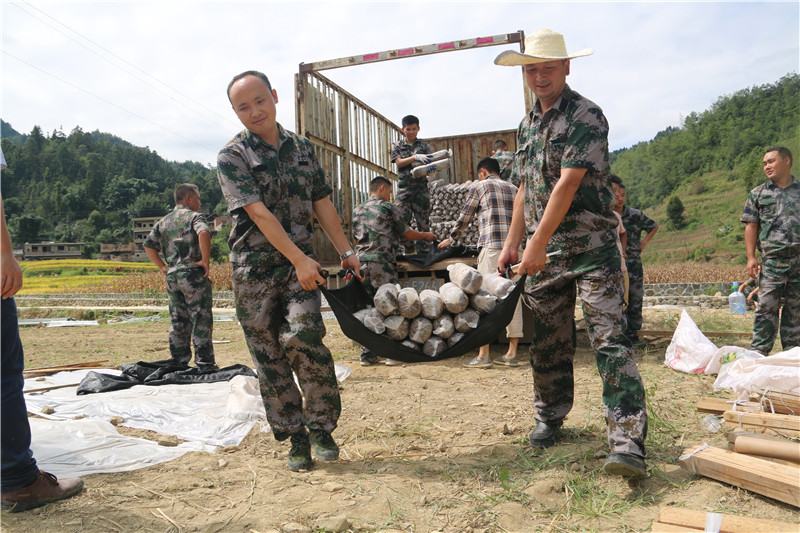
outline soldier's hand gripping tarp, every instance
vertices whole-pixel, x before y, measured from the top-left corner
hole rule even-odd
[[[527,276],[523,275],[517,282],[513,291],[504,299],[498,302],[492,311],[482,317],[478,328],[470,330],[461,341],[432,358],[417,350],[410,348],[379,334],[372,332],[355,317],[354,313],[373,304],[372,300],[367,294],[358,280],[354,278],[342,288],[331,290],[321,286],[322,292],[335,315],[344,334],[349,338],[357,342],[378,356],[409,363],[441,360],[462,355],[479,347],[496,341],[503,329],[510,323]]]

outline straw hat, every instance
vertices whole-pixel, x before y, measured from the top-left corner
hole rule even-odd
[[[547,28],[536,30],[525,39],[524,53],[513,51],[504,51],[497,56],[494,61],[495,65],[510,66],[519,66],[562,59],[569,59],[593,54],[593,49],[585,49],[572,54],[568,54],[563,35]]]

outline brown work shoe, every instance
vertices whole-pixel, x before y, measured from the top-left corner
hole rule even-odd
[[[6,493],[2,493],[2,510],[10,512],[20,512],[74,496],[82,490],[84,484],[82,478],[71,478],[59,480],[55,475],[40,470],[38,480],[31,485]]]

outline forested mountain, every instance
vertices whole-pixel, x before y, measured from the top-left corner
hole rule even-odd
[[[761,165],[764,149],[778,143],[788,144],[793,151],[797,148],[800,131],[800,75],[792,73],[771,84],[741,90],[732,95],[720,97],[709,109],[701,113],[691,112],[680,128],[669,128],[658,133],[653,140],[614,152],[611,156],[613,172],[622,177],[626,184],[629,203],[641,208],[656,206],[662,203],[683,184],[691,183],[705,174],[723,171],[732,187],[750,189],[765,180]]]
[[[680,128],[667,128],[650,141],[611,153],[612,171],[622,177],[628,189],[628,205],[643,208],[662,225],[645,260],[650,262],[696,260],[723,257],[727,261],[740,261],[743,250],[742,233],[738,219],[747,191],[766,179],[760,166],[765,147],[783,143],[800,156],[800,76],[794,72],[771,84],[746,89],[720,98],[706,111],[689,114]],[[15,245],[42,240],[85,242],[87,254],[96,253],[100,243],[126,243],[132,241],[131,217],[164,215],[174,204],[172,196],[176,184],[190,181],[200,187],[204,209],[222,215],[227,209],[213,169],[196,162],[167,162],[152,150],[135,146],[115,136],[97,131],[88,133],[77,127],[67,135],[58,130],[47,136],[38,126],[27,134],[21,134],[2,121],[2,146],[9,168],[2,173],[2,195]],[[665,206],[672,196],[679,196],[685,209],[685,224],[675,228],[668,224]]]
[[[89,253],[97,252],[100,243],[125,243],[133,241],[131,217],[163,215],[174,206],[173,191],[177,183],[192,182],[200,188],[204,209],[224,215],[225,207],[215,170],[194,162],[168,162],[148,148],[137,147],[113,135],[97,132],[87,133],[76,127],[67,135],[58,130],[47,136],[36,126],[29,134],[21,135],[8,124],[2,122],[2,146],[8,166],[2,173],[2,193],[4,206],[15,245],[42,240],[85,242]]]

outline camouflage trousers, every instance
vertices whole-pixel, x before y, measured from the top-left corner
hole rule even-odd
[[[643,266],[639,257],[626,259],[626,264],[628,271],[628,295],[627,308],[624,314],[625,321],[625,325],[624,329],[627,334],[636,334],[642,327],[642,313],[644,289],[643,286]]]
[[[198,367],[216,364],[212,340],[213,326],[212,306],[213,302],[211,281],[205,277],[202,268],[191,268],[168,273],[166,277],[166,288],[168,296],[171,323],[169,331],[169,344],[172,359],[187,365],[192,358],[191,345],[194,344],[195,363]]]
[[[755,314],[751,349],[767,356],[772,349],[779,330],[783,351],[800,345],[800,256],[789,258],[763,258],[759,280],[758,304]],[[780,306],[781,297],[785,300],[782,310]]]
[[[429,219],[431,208],[430,198],[426,179],[403,182],[398,185],[398,191],[395,202],[407,225],[411,226],[412,218],[416,220],[417,230],[421,232],[430,232],[430,224]],[[403,239],[401,243],[409,255],[414,249],[419,253],[427,253],[430,245],[425,241],[412,241]]]
[[[320,312],[321,298],[319,290],[303,291],[292,266],[260,268],[233,264],[232,281],[236,302],[236,312],[258,375],[260,391],[270,425],[277,440],[284,440],[304,427],[332,432],[335,428],[342,408],[332,355],[323,342],[326,329]],[[300,386],[295,383],[293,372]]]
[[[534,402],[537,420],[557,424],[568,415],[573,405],[574,391],[573,365],[576,343],[574,316],[576,295],[580,297],[592,347],[595,353],[597,367],[603,382],[603,400],[609,446],[613,452],[628,452],[645,457],[645,442],[647,431],[647,417],[644,385],[634,360],[634,353],[630,341],[622,333],[622,289],[623,279],[618,255],[601,251],[572,258],[558,259],[545,265],[545,269],[529,280],[526,286],[526,298],[535,316],[534,337],[530,350],[534,387]]]
[[[396,262],[369,261],[361,262],[361,267],[360,271],[364,279],[361,283],[368,295],[372,298],[374,298],[375,293],[380,286],[387,283],[398,283],[396,268]],[[362,346],[360,360],[370,359],[374,357],[369,350]]]

